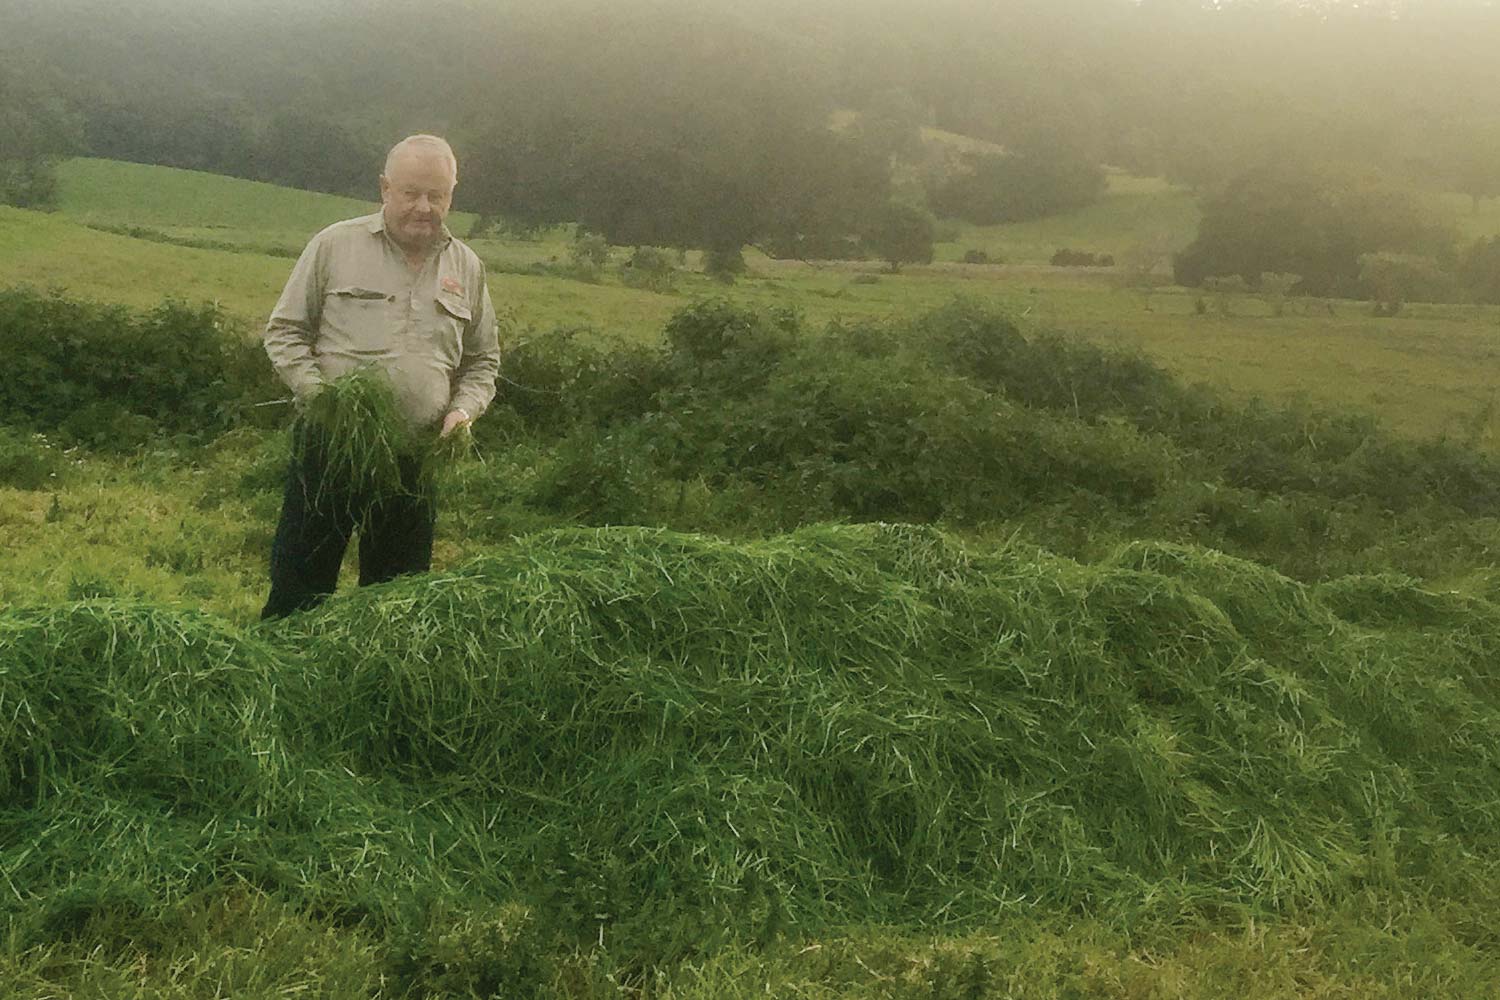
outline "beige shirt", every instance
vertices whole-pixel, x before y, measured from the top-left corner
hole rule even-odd
[[[387,235],[382,212],[337,223],[316,234],[300,256],[264,331],[264,346],[276,371],[300,401],[312,394],[322,383],[369,364],[379,367],[390,378],[403,411],[415,427],[435,426],[453,408],[477,418],[493,399],[499,362],[496,320],[486,286],[483,264],[469,246],[452,237],[446,228],[420,272],[410,269],[402,252]]]

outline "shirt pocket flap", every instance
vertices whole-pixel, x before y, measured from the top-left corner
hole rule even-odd
[[[369,300],[382,300],[387,298],[386,293],[376,290],[353,286],[347,286],[331,289],[327,294],[346,299]]]
[[[467,303],[460,300],[454,300],[444,296],[439,296],[436,302],[442,311],[466,324],[472,321],[472,311]]]

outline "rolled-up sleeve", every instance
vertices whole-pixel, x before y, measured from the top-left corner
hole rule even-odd
[[[454,377],[454,389],[449,409],[461,409],[472,418],[477,418],[487,409],[494,397],[500,362],[497,321],[482,270],[479,275],[480,301],[471,321],[464,330],[462,356]]]
[[[316,358],[315,341],[326,286],[328,241],[321,233],[310,242],[298,259],[263,333],[264,347],[276,372],[298,400],[304,400],[318,389],[323,380]]]

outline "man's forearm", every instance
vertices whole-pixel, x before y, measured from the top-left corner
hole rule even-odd
[[[478,358],[460,368],[449,406],[449,410],[461,410],[471,419],[476,418],[487,409],[495,394],[495,381],[498,373],[499,361],[497,356]]]
[[[299,401],[304,400],[317,391],[324,382],[307,332],[289,324],[279,324],[273,321],[267,328],[263,336],[264,347],[276,373]]]

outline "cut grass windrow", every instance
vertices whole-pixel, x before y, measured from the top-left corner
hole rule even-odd
[[[1124,921],[1194,912],[1285,912],[1419,879],[1425,892],[1464,892],[1469,877],[1494,865],[1500,767],[1500,691],[1486,667],[1500,652],[1500,609],[1483,600],[1430,593],[1395,578],[1360,578],[1309,588],[1254,565],[1199,548],[1139,543],[1092,567],[1019,546],[981,553],[936,530],[877,525],[813,528],[748,544],[642,529],[570,530],[531,536],[453,571],[366,589],[274,626],[242,632],[207,618],[114,602],[0,614],[0,908],[43,938],[103,910],[145,913],[211,887],[244,883],[316,912],[398,929],[434,908],[528,906],[546,933],[611,942],[640,961],[668,960],[726,943],[859,924],[978,927],[998,913],[1040,906]]]

